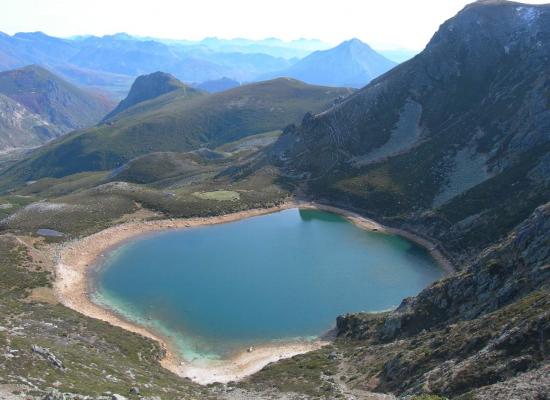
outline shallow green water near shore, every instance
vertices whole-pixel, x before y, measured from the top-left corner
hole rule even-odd
[[[426,250],[401,237],[362,230],[337,215],[321,211],[294,209],[220,225],[208,226],[151,234],[126,243],[107,255],[95,278],[96,300],[139,323],[150,327],[167,337],[188,360],[225,358],[249,346],[274,341],[316,337],[331,328],[339,314],[358,311],[378,311],[396,307],[403,298],[416,294],[430,283],[442,276],[443,272]]]

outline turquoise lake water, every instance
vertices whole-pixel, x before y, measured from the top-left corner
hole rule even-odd
[[[136,322],[148,326],[169,339],[186,359],[222,359],[249,346],[274,341],[284,341],[316,337],[333,327],[337,316],[347,312],[385,310],[397,306],[403,298],[413,295],[443,275],[443,271],[425,249],[401,237],[362,230],[337,215],[321,211],[293,209],[225,224],[150,234],[124,244],[106,255],[95,276],[95,300]]]

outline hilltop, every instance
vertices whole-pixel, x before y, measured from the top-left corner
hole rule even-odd
[[[104,121],[109,120],[121,112],[139,103],[153,99],[167,93],[178,90],[182,92],[181,95],[184,96],[188,95],[192,96],[198,91],[186,85],[171,75],[160,71],[147,75],[139,76],[132,85],[128,94],[117,106],[114,110],[104,117]]]

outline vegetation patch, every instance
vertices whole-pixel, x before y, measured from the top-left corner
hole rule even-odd
[[[204,192],[194,192],[193,195],[198,198],[206,200],[225,201],[237,201],[240,199],[240,195],[238,192],[225,190],[216,190],[218,191]]]

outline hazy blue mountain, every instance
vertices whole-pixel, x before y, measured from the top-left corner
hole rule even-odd
[[[6,35],[0,35],[0,53],[10,57],[12,61],[5,64],[0,61],[0,68],[4,69],[10,69],[32,64],[48,65],[56,63],[60,60],[67,60],[79,51],[70,40],[53,37],[47,35],[41,32],[21,32],[12,36]]]
[[[196,85],[197,88],[206,91],[210,93],[215,93],[231,89],[235,87],[240,86],[241,83],[235,80],[225,77],[217,80],[206,81]]]
[[[125,95],[135,77],[161,70],[165,71],[186,82],[200,82],[220,79],[224,77],[240,81],[254,81],[261,75],[287,68],[312,50],[324,46],[320,41],[301,40],[292,42],[284,42],[277,39],[269,39],[258,41],[243,39],[226,40],[211,38],[196,42],[136,37],[123,33],[101,36],[79,36],[68,39],[63,39],[49,36],[41,32],[31,32],[12,35],[0,34],[0,70],[7,70],[31,64],[41,65],[76,84],[109,92],[113,98],[120,99]]]
[[[218,66],[216,73],[225,75],[219,76],[211,73],[209,77],[200,79],[199,74],[194,74],[192,79],[185,77],[185,71],[183,71],[181,79],[190,82],[200,82],[206,80],[213,80],[225,77],[239,81],[253,81],[258,80],[258,76],[271,72],[277,71],[287,68],[299,60],[295,59],[288,59],[280,57],[274,57],[270,55],[258,53],[216,52],[209,50],[194,48],[179,48],[176,50],[182,53],[184,57],[189,57]]]
[[[275,73],[274,76],[288,76],[312,84],[335,86],[343,86],[359,88],[365,85],[373,79],[393,68],[397,64],[374,51],[371,47],[357,39],[351,39],[329,50],[317,51],[313,53],[286,69]],[[265,77],[272,76],[268,73]]]
[[[107,95],[113,100],[118,101],[124,98],[128,93],[128,91],[134,79],[130,75],[114,73],[80,67],[68,64],[51,67],[51,70],[64,79],[86,88],[91,91],[96,91]]]
[[[406,61],[412,58],[420,52],[419,50],[401,49],[392,49],[390,50],[378,50],[378,52],[387,58],[397,63],[401,63]]]
[[[284,41],[277,38],[269,38],[261,40],[254,40],[241,38],[229,39],[222,39],[214,37],[209,37],[200,41],[192,42],[187,42],[184,44],[198,46],[219,52],[236,52],[248,54],[263,54],[290,59],[295,58],[302,58],[314,51],[328,49],[330,45],[319,40],[315,39],[305,39],[303,38],[291,41]]]

